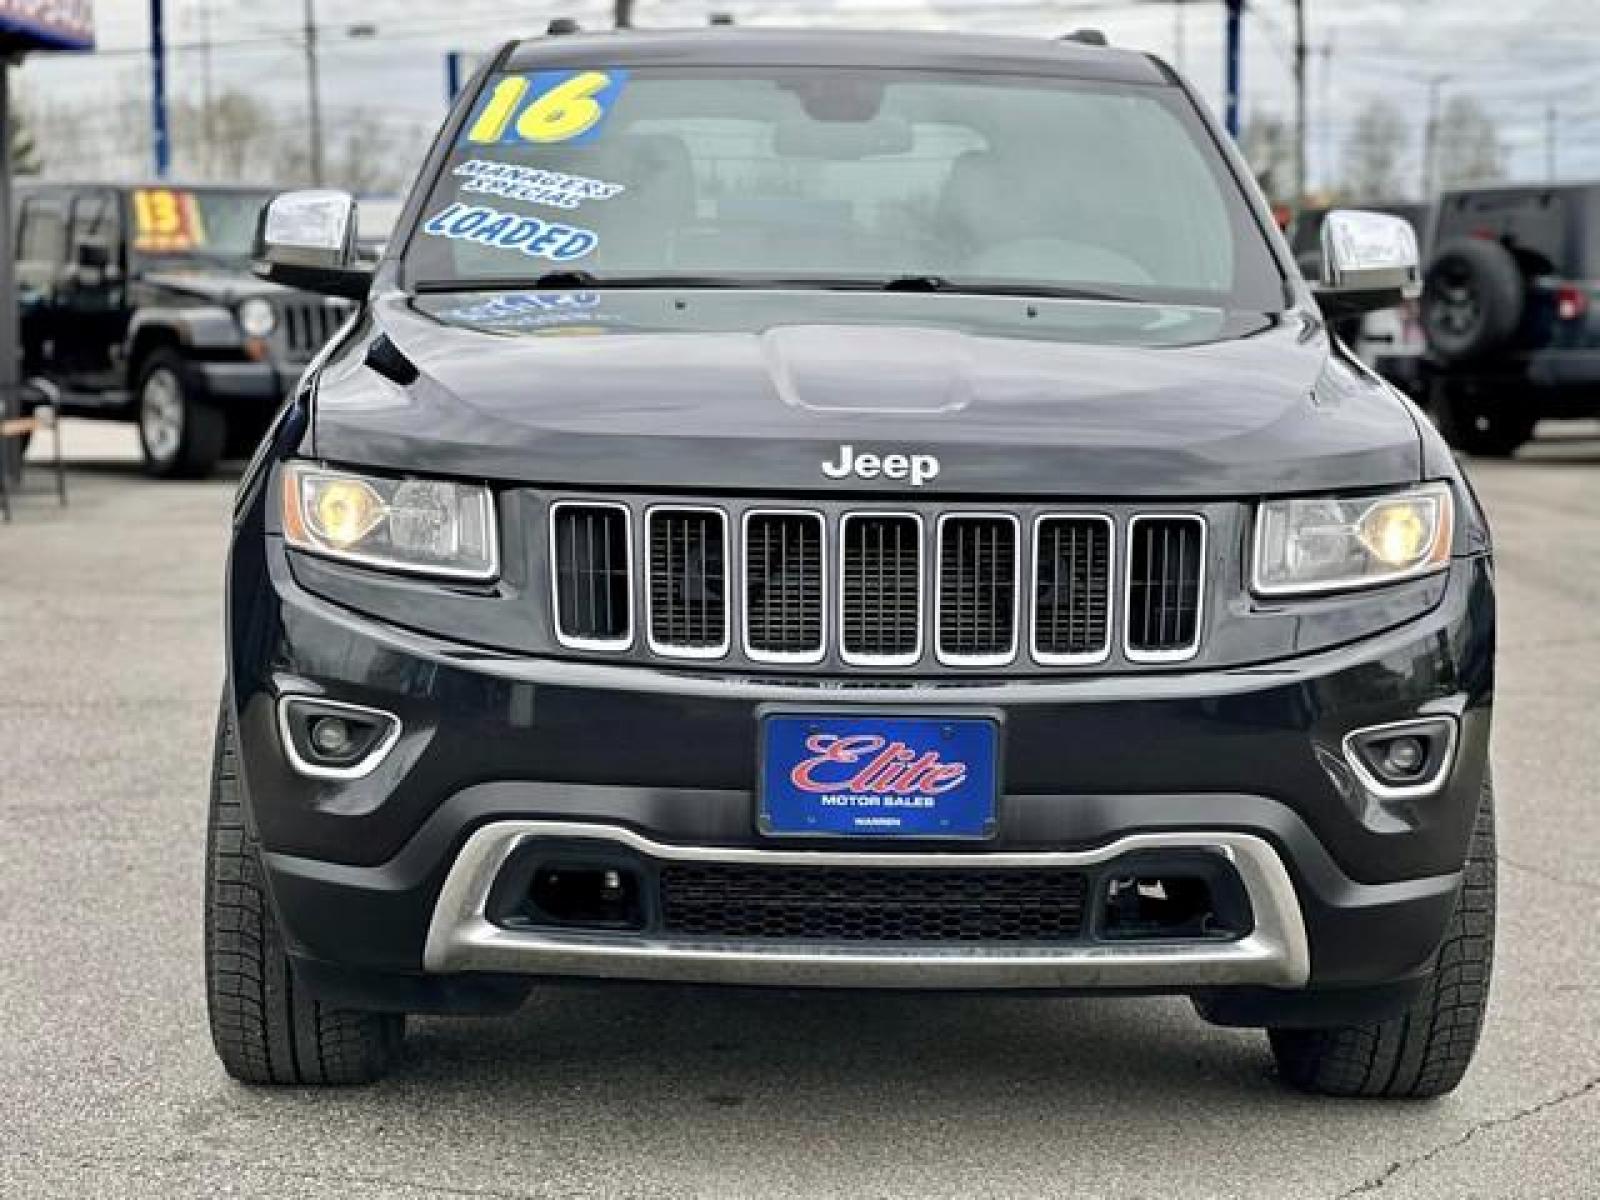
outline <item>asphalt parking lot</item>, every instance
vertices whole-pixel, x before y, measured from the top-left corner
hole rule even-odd
[[[508,1019],[413,1022],[408,1058],[391,1081],[358,1092],[250,1091],[227,1081],[209,1049],[201,987],[200,875],[211,730],[221,673],[221,578],[231,481],[155,485],[138,474],[127,429],[70,425],[72,507],[55,509],[41,472],[0,541],[0,1197],[53,1197],[1002,1196],[1491,1197],[1600,1195],[1600,741],[1594,730],[1600,700],[1600,432],[1591,426],[1550,435],[1513,462],[1472,465],[1497,533],[1502,623],[1495,759],[1502,820],[1501,924],[1493,1013],[1475,1070],[1453,1098],[1418,1104],[1316,1101],[1282,1089],[1258,1034],[1206,1028],[1180,1000],[1117,1001],[697,992],[658,988],[549,990]]]

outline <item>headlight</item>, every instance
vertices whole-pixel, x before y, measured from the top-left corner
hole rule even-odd
[[[486,580],[498,575],[498,560],[492,497],[486,487],[438,481],[382,479],[292,463],[283,470],[282,522],[286,540],[295,547],[335,559],[411,573]]]
[[[277,314],[273,305],[264,299],[252,298],[240,304],[237,311],[237,320],[245,335],[255,338],[265,338],[271,335],[277,325]]]
[[[1299,498],[1264,502],[1257,512],[1253,590],[1262,596],[1312,593],[1372,586],[1421,575],[1448,564],[1453,536],[1453,500],[1448,486],[1437,484],[1383,496]]]

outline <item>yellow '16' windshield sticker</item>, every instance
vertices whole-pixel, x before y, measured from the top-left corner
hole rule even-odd
[[[147,253],[171,253],[191,250],[204,246],[206,238],[198,202],[192,192],[161,188],[136,190],[132,196],[135,231],[134,250]]]
[[[485,93],[467,126],[463,141],[474,146],[533,144],[585,143],[597,137],[609,112],[626,81],[627,71],[542,71],[538,73],[502,77]]]

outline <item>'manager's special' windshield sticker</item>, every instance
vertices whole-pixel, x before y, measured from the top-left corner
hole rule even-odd
[[[461,189],[462,194],[482,194],[567,210],[576,210],[585,200],[607,200],[625,191],[625,185],[504,162],[472,159],[457,166],[451,174],[466,180]]]
[[[519,251],[526,256],[562,262],[574,260],[592,252],[599,243],[599,237],[594,231],[505,212],[486,206],[473,206],[454,202],[430,219],[422,229],[425,234],[457,241],[464,241],[501,249]]]
[[[508,76],[498,80],[480,101],[466,129],[464,140],[469,145],[494,145],[584,143],[597,138],[604,121],[627,79],[626,70],[550,71]]]
[[[590,330],[598,332],[609,331],[604,327],[620,321],[619,316],[598,311],[602,299],[596,292],[513,292],[496,294],[466,303],[431,309],[431,315],[442,321],[489,331],[508,332],[513,331]]]
[[[193,193],[165,188],[135,190],[132,195],[134,223],[134,250],[153,254],[186,252],[205,246],[206,235],[198,203]]]

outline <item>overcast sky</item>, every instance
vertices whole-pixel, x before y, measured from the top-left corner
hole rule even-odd
[[[1407,172],[1420,175],[1420,139],[1429,80],[1442,76],[1441,95],[1472,94],[1499,120],[1513,178],[1544,179],[1552,120],[1559,175],[1600,178],[1600,0],[1306,0],[1311,55],[1309,136],[1313,187],[1336,175],[1358,108],[1376,94],[1400,105],[1414,128]],[[610,0],[573,0],[568,4],[505,0],[315,0],[325,97],[332,124],[360,110],[398,128],[433,127],[444,113],[445,52],[483,50],[506,37],[539,30],[551,15],[571,14],[587,25],[603,25]],[[712,10],[732,13],[741,24],[846,24],[877,27],[930,27],[1046,35],[1093,24],[1117,43],[1151,51],[1179,64],[1218,109],[1222,100],[1223,5],[1217,0],[1187,0],[1180,6],[1161,0],[719,0],[637,0],[636,23],[642,26],[699,25]],[[268,100],[285,123],[303,119],[305,86],[299,26],[303,0],[166,0],[172,94],[199,97],[209,61],[213,86],[242,88]],[[71,169],[96,174],[105,153],[92,137],[108,98],[148,86],[149,0],[96,0],[100,53],[89,59],[35,58],[19,73],[25,95],[81,114],[83,141]],[[1292,0],[1253,0],[1245,24],[1244,112],[1291,112]],[[376,28],[376,36],[350,36],[355,26]]]

